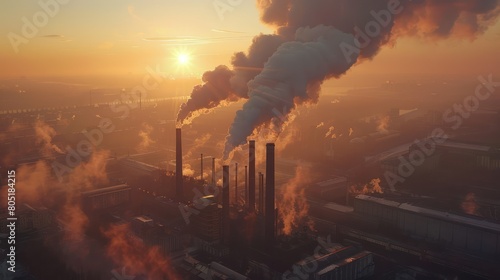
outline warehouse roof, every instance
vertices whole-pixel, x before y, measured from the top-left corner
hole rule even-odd
[[[500,233],[500,224],[476,218],[464,216],[443,211],[417,206],[410,203],[404,203],[395,201],[387,200],[383,198],[376,197],[365,195],[357,195],[356,199],[367,201],[371,201],[375,203],[382,204],[388,206],[393,207],[412,212],[417,213],[431,217],[440,219],[461,224],[473,226],[486,229],[495,231]]]

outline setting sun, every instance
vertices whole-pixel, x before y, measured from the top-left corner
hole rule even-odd
[[[177,56],[177,61],[180,66],[184,66],[188,64],[190,64],[189,63],[191,59],[190,55],[187,53],[179,53]]]

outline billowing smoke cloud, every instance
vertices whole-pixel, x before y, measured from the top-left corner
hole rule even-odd
[[[233,70],[224,65],[217,66],[214,70],[205,72],[202,77],[203,84],[195,87],[192,92],[190,98],[186,103],[182,105],[177,118],[178,125],[189,124],[193,119],[202,114],[210,112],[213,108],[233,102],[237,101],[242,98],[248,98],[248,94],[247,83],[262,71],[264,64],[268,59],[284,41],[283,36],[261,34],[253,39],[252,44],[247,53],[241,52],[235,53],[232,59]]]
[[[143,123],[142,127],[138,134],[141,140],[141,141],[138,146],[138,151],[143,152],[141,151],[146,151],[151,145],[155,143],[155,141],[151,139],[150,134],[152,133],[153,129],[153,127],[146,123]]]
[[[246,138],[251,135],[254,129],[264,125],[270,125],[277,133],[281,132],[282,126],[276,123],[288,121],[287,116],[298,105],[305,103],[314,103],[318,100],[320,86],[323,80],[330,76],[338,76],[345,72],[351,65],[344,57],[340,49],[341,43],[354,44],[354,36],[341,32],[334,28],[320,25],[313,28],[302,28],[297,31],[295,38],[297,40],[282,44],[265,65],[264,69],[261,73],[248,83],[249,91],[249,99],[237,113],[226,140],[224,157],[226,157],[232,149],[246,142]]]
[[[183,176],[187,176],[189,177],[194,176],[195,172],[192,168],[190,164],[186,163],[184,165],[183,163],[183,168],[182,172]]]
[[[110,256],[114,263],[120,267],[124,268],[128,275],[144,276],[148,279],[167,279],[172,280],[181,279],[174,271],[170,262],[166,257],[161,254],[158,247],[148,247],[141,241],[132,235],[130,230],[126,224],[121,225],[113,225],[109,228],[102,231],[108,239],[109,237],[109,244],[107,248],[107,254]]]
[[[18,168],[16,176],[19,183],[17,185],[17,195],[21,198],[23,202],[31,204],[33,203],[37,203],[48,194],[49,188],[53,186],[51,180],[50,168],[48,164],[44,161],[39,161],[32,165],[22,165]]]
[[[312,227],[312,221],[307,219],[308,216],[309,206],[306,199],[304,186],[310,182],[310,176],[309,178],[310,171],[308,167],[298,166],[295,173],[295,177],[290,180],[282,189],[280,199],[276,201],[278,202],[279,218],[283,224],[283,234],[288,235],[298,228],[304,226]]]
[[[41,120],[37,120],[34,127],[36,139],[36,144],[42,145],[41,153],[45,156],[51,156],[55,152],[60,154],[64,153],[58,146],[52,143],[52,138],[57,134],[54,128],[51,127],[47,124]]]
[[[204,84],[202,85],[197,85],[193,90],[190,98],[186,103],[182,104],[177,119],[179,125],[191,123],[190,122],[195,118],[201,114],[206,113],[225,102],[237,101],[239,98],[233,91],[229,82],[230,78],[234,76],[234,72],[224,65],[220,65],[212,71],[208,71],[203,74],[202,80]]]
[[[220,66],[215,70],[225,70],[207,72],[211,79],[204,77],[205,84],[194,89],[190,100],[182,107],[178,120],[179,124],[185,123],[201,112],[205,112],[227,102],[234,101],[240,98],[249,98],[242,110],[238,112],[226,143],[226,156],[230,150],[245,142],[247,137],[255,130],[263,126],[276,124],[276,120],[287,121],[287,115],[299,104],[316,102],[321,83],[325,79],[343,74],[352,64],[373,58],[384,45],[393,45],[399,37],[412,36],[427,40],[446,39],[452,37],[469,39],[473,40],[487,30],[499,17],[499,0],[374,0],[370,1],[352,0],[311,0],[307,1],[291,0],[256,0],[263,22],[275,28],[275,35],[259,35],[253,42],[247,55],[238,52],[233,59],[233,70]],[[352,34],[357,41],[342,45],[351,47],[339,50],[339,44],[345,40],[351,41],[348,34]],[[341,54],[345,59],[327,59]],[[283,115],[277,116],[272,110],[284,111]]]
[[[83,162],[79,165],[69,174],[63,183],[53,176],[51,166],[45,161],[41,160],[33,164],[21,165],[17,170],[16,175],[17,179],[16,193],[18,200],[35,207],[42,206],[47,206],[52,209],[56,210],[55,216],[58,222],[63,227],[61,239],[57,240],[58,243],[50,246],[59,253],[67,266],[75,271],[89,271],[94,269],[97,265],[95,260],[89,257],[90,245],[89,240],[85,234],[88,224],[88,218],[85,213],[81,210],[79,198],[80,191],[89,190],[108,182],[106,171],[106,166],[109,155],[109,151],[95,151],[87,162]],[[47,242],[53,242],[51,239]]]
[[[81,191],[94,189],[96,186],[106,184],[108,180],[106,172],[107,159],[109,158],[109,151],[95,151],[87,162],[83,162],[74,168],[64,182],[60,182],[51,174],[52,169],[47,162],[40,160],[33,164],[20,165],[15,175],[18,179],[17,188],[17,194],[21,200],[25,203],[36,205],[40,203],[46,203],[50,204],[53,197],[52,193],[55,191],[63,191],[66,195],[67,200],[72,200],[74,196]]]
[[[64,228],[64,233],[58,247],[65,261],[67,266],[72,268],[73,270],[77,271],[83,268],[87,270],[89,251],[89,240],[85,233],[89,224],[89,220],[86,214],[82,210],[79,203],[70,199],[58,213],[57,218]]]

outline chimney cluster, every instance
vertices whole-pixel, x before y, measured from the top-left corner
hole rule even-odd
[[[259,199],[259,205],[258,210],[260,214],[264,215],[264,236],[267,244],[273,244],[276,234],[276,221],[275,194],[275,143],[268,143],[266,146],[266,171],[265,176],[260,171],[258,175]],[[245,188],[244,193],[248,211],[253,213],[256,209],[256,173],[255,140],[249,140],[249,159],[248,166],[245,166]],[[222,214],[223,236],[224,243],[228,241],[230,233],[229,225],[230,221],[230,184],[229,165],[223,165],[222,192]],[[176,132],[176,197],[181,203],[183,200],[183,179],[182,156],[182,146],[181,129],[177,127]],[[235,167],[235,204],[237,204],[239,199],[238,186],[238,165],[236,162]],[[211,182],[214,187],[216,183],[215,172],[215,158],[212,158],[212,178]],[[201,154],[201,160],[200,164],[201,174],[203,180],[203,154]]]

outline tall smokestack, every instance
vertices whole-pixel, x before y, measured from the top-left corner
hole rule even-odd
[[[250,213],[255,211],[255,157],[255,140],[250,140],[249,143],[249,192],[248,205]]]
[[[246,202],[248,206],[248,166],[245,166],[245,179],[244,188],[245,200],[245,204]]]
[[[264,214],[265,209],[265,205],[264,198],[265,197],[264,192],[264,177],[263,173],[260,172],[258,173],[259,177],[259,212],[260,214]]]
[[[275,213],[275,143],[267,143],[266,146],[266,180],[265,203],[265,239],[268,244],[273,244],[275,237],[275,226],[276,222]]]
[[[229,225],[229,205],[230,201],[229,186],[229,166],[224,164],[223,169],[223,177],[222,198],[222,202],[223,206],[222,213],[222,218],[223,224],[222,222],[223,230],[223,238],[225,243],[227,243],[230,234]]]
[[[182,201],[183,199],[183,176],[182,155],[182,145],[181,128],[176,128],[176,197],[178,201]]]
[[[201,178],[201,181],[203,181],[203,154],[201,154],[201,159],[200,157],[201,163],[200,161],[201,169],[201,176],[200,174]]]
[[[216,182],[215,175],[215,158],[212,158],[212,186],[215,186]]]
[[[238,200],[239,196],[238,191],[238,163],[235,163],[235,204],[238,204]]]

